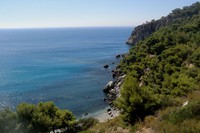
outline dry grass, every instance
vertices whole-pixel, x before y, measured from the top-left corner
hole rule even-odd
[[[139,127],[143,127],[152,129],[155,133],[199,133],[200,131],[200,118],[196,118],[186,119],[179,123],[173,124],[175,123],[170,122],[169,119],[170,115],[176,110],[181,108],[183,103],[186,101],[189,101],[189,103],[195,101],[200,101],[200,91],[195,91],[192,93],[188,94],[188,96],[186,97],[179,98],[180,104],[178,105],[169,107],[159,111],[158,112],[156,116],[147,116],[144,121],[145,122],[141,123]],[[140,128],[141,131],[142,128]],[[143,132],[146,133],[148,132]]]
[[[100,123],[95,126],[88,131],[92,131],[94,133],[131,133],[130,130],[130,126],[125,123],[120,116],[119,116],[115,118],[107,121],[103,123]]]

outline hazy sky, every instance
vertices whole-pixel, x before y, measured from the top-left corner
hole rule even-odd
[[[184,6],[190,5],[198,0],[0,0],[0,28],[22,28],[45,27],[84,27],[107,26],[135,26],[144,22],[149,21],[153,19],[158,19],[162,16],[166,16],[172,10],[176,8],[181,8]]]

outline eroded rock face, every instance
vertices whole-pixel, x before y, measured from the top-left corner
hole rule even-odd
[[[167,25],[167,18],[164,18],[156,21],[148,22],[148,23],[137,26],[133,31],[131,35],[126,43],[131,45],[138,44],[136,43],[144,39],[150,35],[161,27]]]
[[[190,10],[190,11],[189,15],[188,13],[182,14],[180,15],[179,13],[180,9],[176,9],[171,12],[173,13],[171,13],[165,17],[161,17],[160,19],[156,20],[152,20],[151,22],[147,22],[143,24],[136,27],[135,28],[132,32],[130,37],[129,38],[126,43],[131,45],[135,45],[136,44],[140,41],[144,39],[150,35],[157,30],[163,27],[175,22],[180,19],[184,19],[184,18],[186,19],[191,16],[199,13],[194,10]],[[195,7],[195,4],[191,6],[189,8],[193,8],[194,5]],[[187,7],[185,7],[187,8],[189,7]]]

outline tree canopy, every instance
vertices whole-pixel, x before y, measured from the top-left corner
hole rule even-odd
[[[191,6],[180,9],[173,10],[173,13],[168,16],[172,17],[171,23],[166,24],[168,25],[163,26],[144,39],[140,41],[134,46],[132,47],[130,51],[125,58],[121,61],[120,66],[122,70],[127,76],[121,88],[121,97],[117,101],[118,107],[122,109],[122,113],[124,114],[125,118],[132,122],[138,119],[143,119],[146,114],[153,113],[158,109],[170,105],[173,98],[185,96],[189,93],[195,90],[199,89],[200,83],[200,11],[200,3],[198,2]],[[164,101],[163,99],[168,100]],[[148,26],[149,24],[145,25]]]
[[[76,123],[75,116],[68,110],[64,110],[57,108],[53,102],[45,102],[43,103],[38,103],[37,105],[33,104],[22,103],[17,106],[16,112],[14,112],[8,109],[5,110],[0,112],[0,129],[1,133],[19,133],[17,132],[24,133],[31,133],[48,132],[56,130],[54,129],[59,129],[64,128],[66,132],[70,132],[70,133],[74,132]]]

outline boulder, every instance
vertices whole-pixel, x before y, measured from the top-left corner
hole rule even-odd
[[[109,65],[105,65],[102,67],[107,68],[109,67]]]
[[[108,91],[110,92],[108,93],[115,94],[115,89],[112,89]]]
[[[111,81],[110,82],[109,81],[105,87],[104,87],[103,91],[105,92],[109,92],[109,89],[110,91],[113,87],[114,89],[114,83],[115,82]]]
[[[107,101],[107,98],[102,99],[105,101],[103,102]]]
[[[123,75],[119,77],[118,80],[120,81],[126,77],[126,75]]]
[[[111,111],[110,107],[108,110],[107,108],[107,112],[110,112]]]
[[[112,113],[112,111],[109,111],[108,114],[111,115]]]
[[[114,72],[112,75],[113,79],[114,78],[117,76]]]
[[[117,87],[120,87],[122,83],[123,82],[118,82],[117,85]]]
[[[109,102],[109,105],[112,106],[114,104],[111,102]]]
[[[187,101],[183,103],[182,107],[186,107],[184,106],[188,105],[189,101]]]
[[[127,77],[125,76],[127,75],[124,75],[120,77],[124,78]]]
[[[84,116],[87,116],[88,115],[87,111],[85,114],[84,112]]]
[[[115,88],[116,92],[119,92],[120,91],[120,87],[118,86]]]
[[[121,56],[122,55],[118,54],[117,53],[116,58],[120,58]]]

